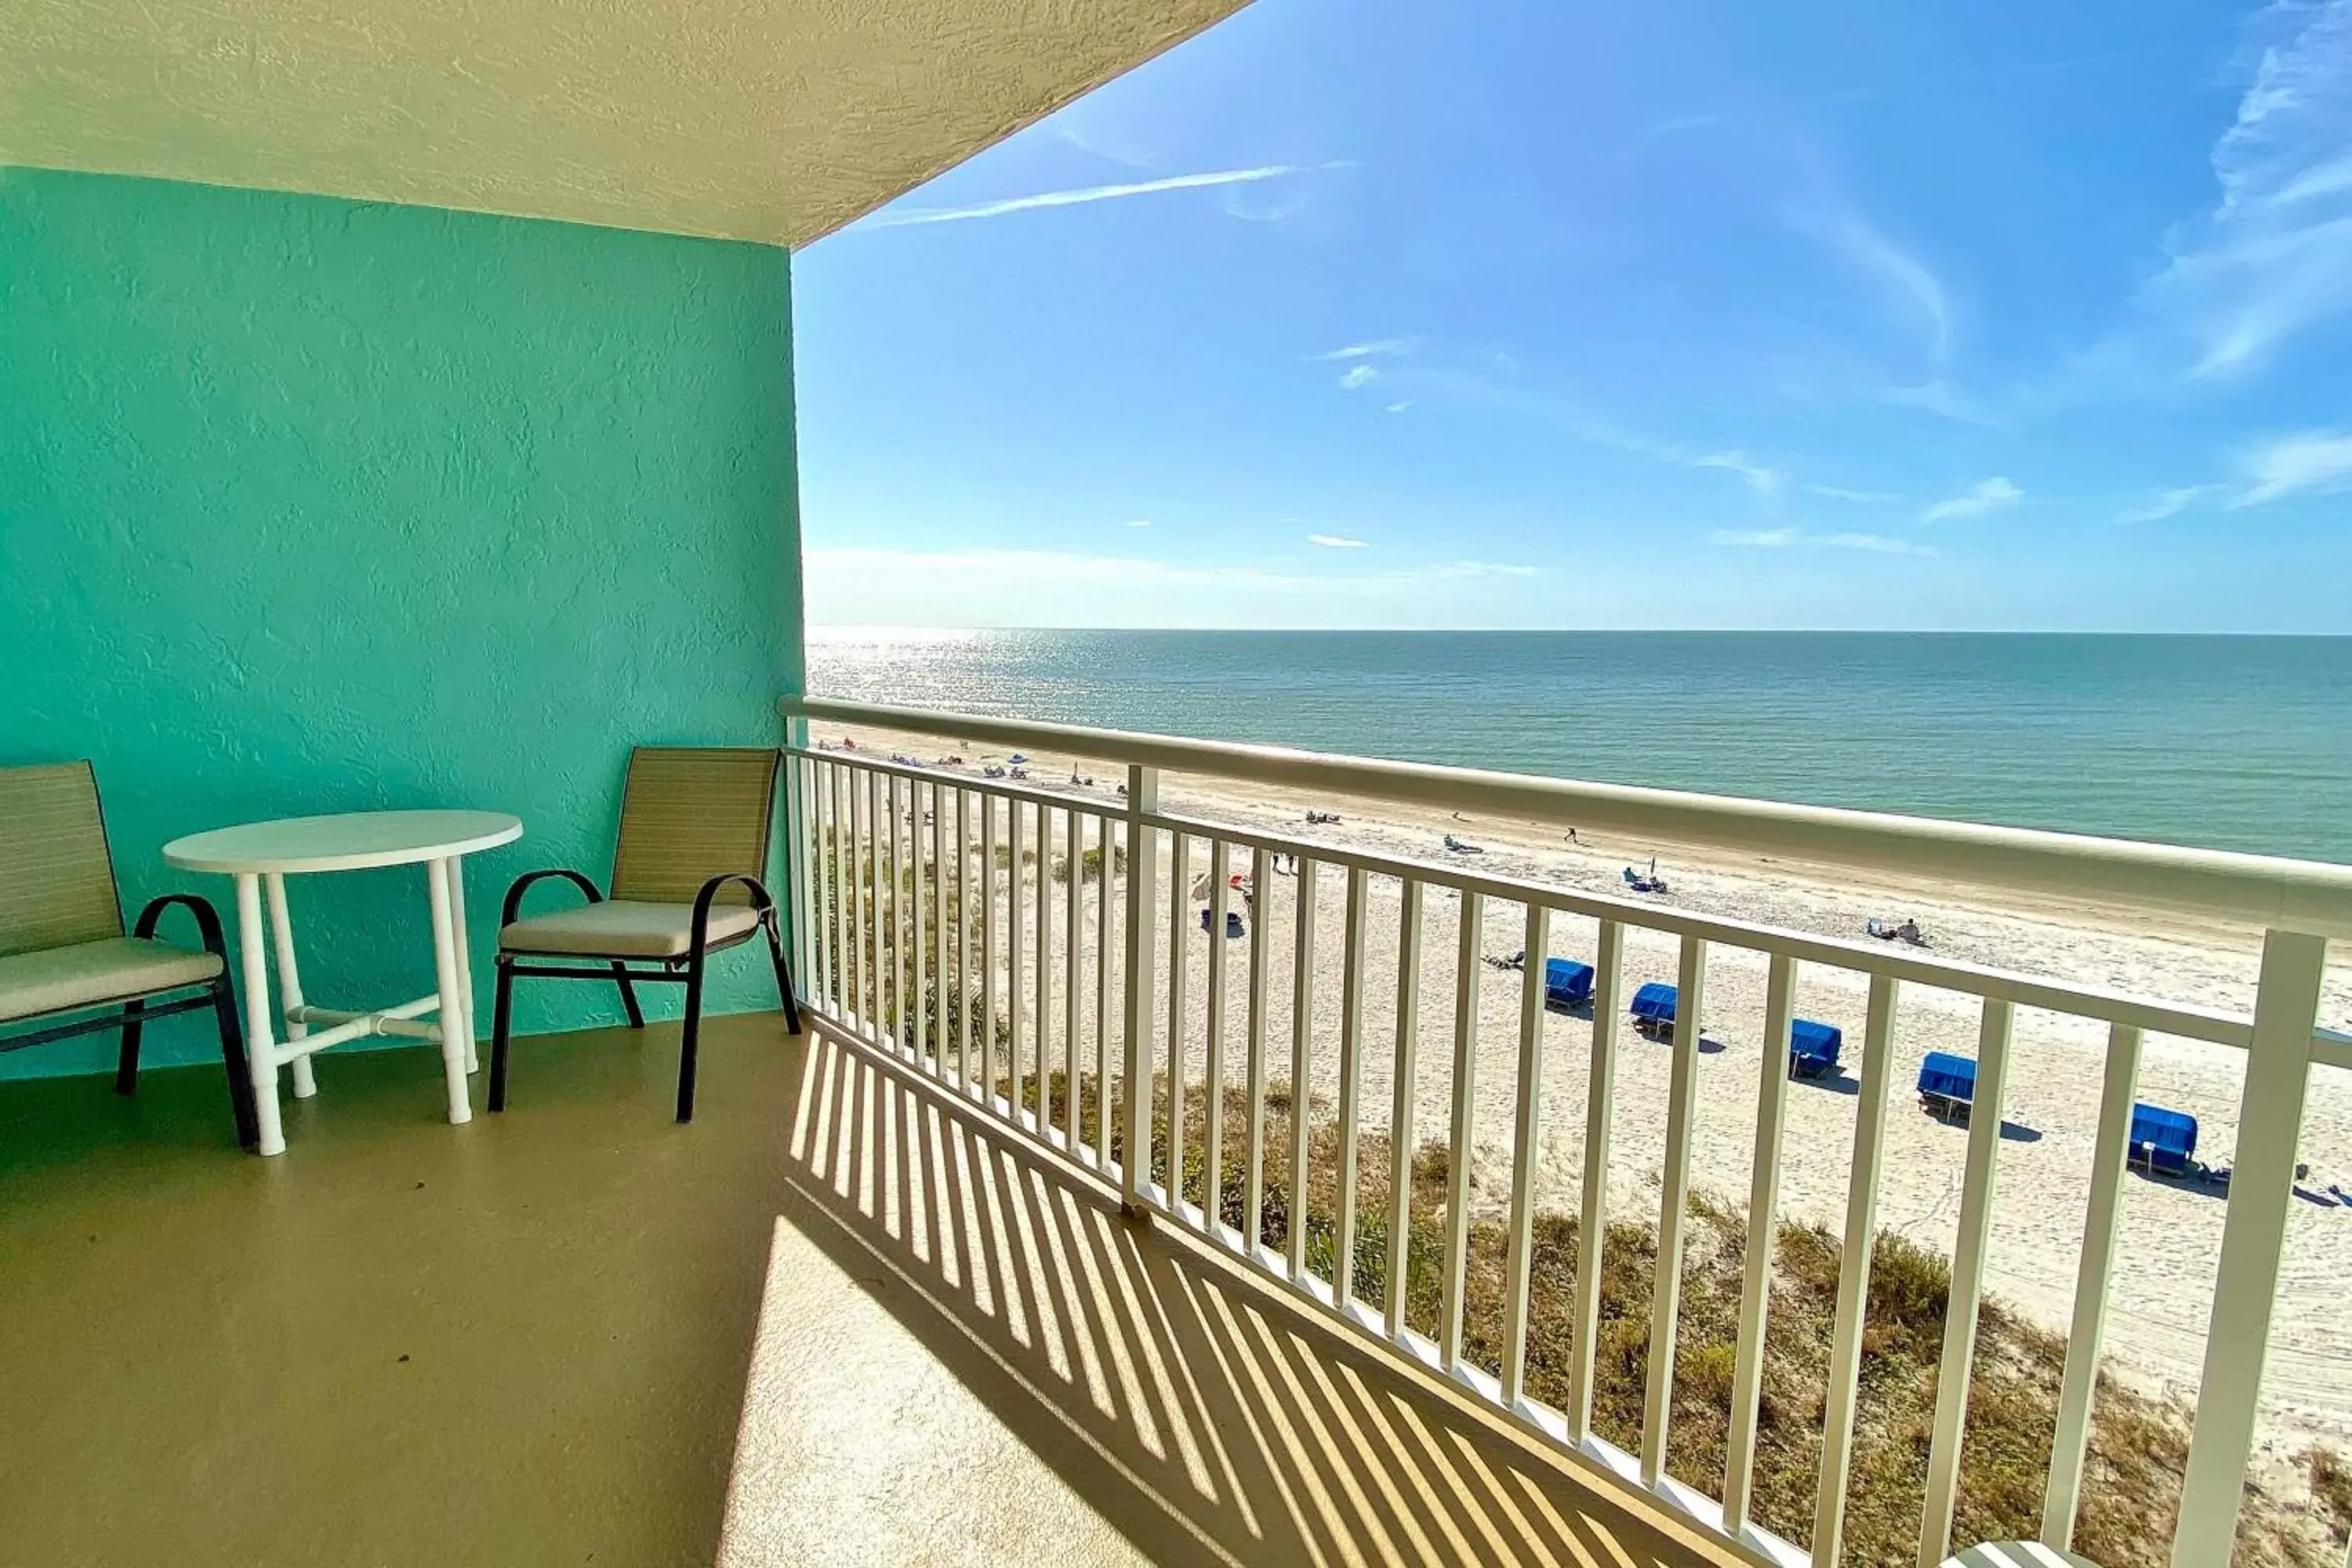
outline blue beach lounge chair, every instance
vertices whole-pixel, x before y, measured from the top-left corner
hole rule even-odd
[[[1595,975],[1593,968],[1590,965],[1568,959],[1553,957],[1547,960],[1545,977],[1545,1004],[1548,1009],[1564,1012],[1591,1002]]]
[[[2199,1130],[2194,1117],[2143,1103],[2135,1103],[2127,1147],[2127,1161],[2161,1175],[2186,1176],[2197,1173],[2193,1159]]]
[[[1791,1021],[1790,1069],[1792,1076],[1808,1079],[1818,1079],[1837,1072],[1842,1045],[1842,1030],[1834,1026],[1800,1018]]]
[[[1677,1007],[1677,987],[1663,983],[1650,983],[1640,986],[1629,1006],[1637,1030],[1654,1038],[1672,1039]]]
[[[1918,1074],[1917,1089],[1922,1106],[1932,1114],[1965,1121],[1971,1108],[1976,1080],[1976,1064],[1972,1058],[1933,1050],[1926,1055]]]

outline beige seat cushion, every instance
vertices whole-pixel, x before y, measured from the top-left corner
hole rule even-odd
[[[612,900],[586,904],[516,922],[500,931],[500,949],[507,952],[630,958],[666,959],[684,956],[689,950],[693,911],[691,904]],[[712,946],[749,934],[758,927],[758,913],[745,905],[713,904],[709,913],[708,938]]]
[[[19,1019],[207,983],[222,972],[222,959],[208,952],[185,951],[160,942],[132,938],[114,938],[0,957],[0,1021]]]

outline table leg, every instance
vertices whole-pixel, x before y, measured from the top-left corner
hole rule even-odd
[[[244,996],[247,1055],[253,1087],[257,1136],[257,1153],[267,1156],[281,1155],[286,1148],[277,1089],[278,1059],[270,1018],[272,1003],[269,990],[261,889],[258,875],[240,872],[236,877]]]
[[[452,1124],[466,1124],[471,1117],[467,1079],[466,1051],[461,1040],[467,1028],[466,1005],[459,990],[454,925],[447,858],[439,858],[427,863],[427,879],[433,924],[438,999],[437,1020],[447,1089],[449,1120]]]
[[[283,874],[264,873],[268,915],[273,932],[282,1015],[293,1015],[304,1006]],[[290,1065],[294,1096],[304,1100],[316,1095],[317,1088],[310,1055],[293,1055]],[[305,1039],[309,1026],[288,1016],[285,1020],[285,1032],[289,1044]]]
[[[465,1067],[469,1075],[480,1070],[478,1051],[478,1034],[475,1018],[475,994],[470,971],[470,946],[464,897],[461,857],[451,857],[446,861],[458,985],[463,1004],[464,1021],[462,1033]]]

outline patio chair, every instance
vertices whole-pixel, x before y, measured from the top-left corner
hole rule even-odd
[[[631,753],[609,897],[577,869],[532,870],[511,883],[502,907],[496,975],[489,1110],[506,1109],[512,985],[518,976],[598,980],[616,984],[631,1028],[645,1026],[633,984],[641,981],[684,983],[686,990],[676,1114],[680,1123],[692,1120],[705,961],[764,931],[788,1027],[796,1034],[801,1026],[774,902],[764,885],[779,752],[772,749],[639,747]],[[586,904],[528,919],[520,918],[525,892],[535,881],[565,879],[586,895]]]
[[[219,917],[209,900],[194,894],[168,894],[147,904],[126,936],[93,768],[86,762],[0,769],[0,1052],[117,1028],[121,1038],[114,1088],[120,1095],[134,1092],[145,1021],[208,1007],[214,1011],[238,1140],[247,1149],[257,1143],[253,1095]],[[175,905],[190,911],[202,946],[195,952],[155,937],[162,919]],[[8,1026],[38,1025],[12,1034]]]

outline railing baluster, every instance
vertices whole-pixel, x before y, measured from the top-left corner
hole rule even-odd
[[[949,1073],[949,1035],[947,996],[950,970],[950,916],[945,849],[947,803],[942,786],[935,783],[930,786],[930,818],[931,893],[936,954],[932,984],[933,1050],[933,1076],[945,1079]]]
[[[1184,1142],[1187,976],[1185,916],[1189,907],[1188,870],[1191,837],[1181,832],[1171,835],[1168,965],[1169,1154],[1167,1188],[1170,1212],[1181,1215],[1184,1191],[1185,1149]]]
[[[1589,1436],[1607,1222],[1606,1199],[1622,966],[1623,928],[1617,921],[1600,921],[1596,941],[1592,1027],[1581,1179],[1575,1317],[1571,1351],[1570,1388],[1567,1420],[1570,1443],[1581,1446]]]
[[[2063,1373],[2042,1531],[2044,1543],[2063,1543],[2071,1538],[2077,1507],[2104,1332],[2105,1294],[2111,1272],[2142,1037],[2139,1030],[2113,1025],[2110,1033],[2066,1363]]]
[[[1037,847],[1035,919],[1035,1013],[1034,1027],[1034,1059],[1036,1081],[1037,1107],[1034,1126],[1040,1139],[1048,1139],[1052,1127],[1051,1055],[1054,1012],[1052,1002],[1052,893],[1050,869],[1053,845],[1050,808],[1042,801],[1036,805]]]
[[[898,775],[891,773],[882,780],[882,801],[887,812],[882,841],[882,881],[886,896],[875,901],[875,913],[882,915],[882,948],[885,952],[885,988],[882,992],[882,1016],[889,1025],[889,1043],[895,1057],[906,1054],[906,954],[898,928],[898,895],[904,877],[898,867]],[[882,914],[884,905],[889,905],[889,914]]]
[[[1514,1138],[1506,1301],[1506,1342],[1501,1367],[1501,1398],[1506,1409],[1516,1409],[1523,1394],[1531,1268],[1530,1249],[1534,1212],[1534,1177],[1540,1128],[1546,965],[1549,925],[1549,909],[1538,904],[1527,905]]]
[[[956,998],[958,1019],[958,1083],[968,1091],[972,1080],[972,1018],[974,1001],[971,988],[971,924],[974,914],[971,891],[969,816],[970,792],[959,785],[954,792],[955,815],[954,839],[956,894],[955,945]]]
[[[1391,1163],[1383,1329],[1392,1341],[1404,1330],[1414,1132],[1423,883],[1407,878],[1401,886],[1396,1033],[1390,1130]]]
[[[914,972],[907,1005],[912,1015],[912,1033],[915,1037],[915,1067],[931,1073],[931,1008],[927,992],[931,963],[931,876],[922,861],[922,784],[908,780],[906,788],[906,855],[912,875],[902,879],[911,885],[907,896],[915,900],[910,934]]]
[[[1682,938],[1669,1082],[1668,1117],[1661,1177],[1661,1206],[1649,1348],[1641,1469],[1644,1483],[1654,1488],[1664,1478],[1678,1325],[1681,1261],[1687,1215],[1692,1130],[1703,1027],[1706,942],[1689,935]]]
[[[1899,984],[1891,975],[1872,976],[1843,1254],[1827,1384],[1828,1410],[1812,1536],[1812,1561],[1822,1568],[1833,1568],[1842,1559],[1844,1498],[1849,1477],[1869,1279],[1874,1248],[1875,1209],[1891,1079],[1893,1030]]]
[[[1302,856],[1297,866],[1294,991],[1289,1140],[1289,1224],[1286,1258],[1289,1279],[1297,1282],[1305,1281],[1309,1150],[1309,1070],[1312,1038],[1312,1006],[1315,947],[1317,861]]]
[[[2120,1025],[2111,1026],[2065,1367],[2063,1373],[2042,1526],[2042,1541],[2063,1548],[2072,1535],[2077,1509],[2104,1334],[2105,1308],[2117,1227],[2142,1039],[2141,1031]]]
[[[1156,832],[1147,820],[1158,812],[1159,774],[1156,769],[1138,764],[1129,767],[1127,829],[1129,869],[1125,918],[1124,1113],[1126,1145],[1122,1171],[1122,1199],[1129,1212],[1140,1212],[1150,1177],[1151,1047],[1154,949],[1150,930],[1158,863]]]
[[[850,948],[850,994],[855,1026],[861,1035],[867,1031],[872,1016],[865,987],[866,954],[869,931],[866,910],[864,834],[863,773],[846,769],[845,789],[849,805],[848,885],[847,897],[853,923]]]
[[[885,931],[882,843],[884,807],[883,776],[869,768],[865,774],[867,786],[866,865],[870,911],[867,929],[871,1006],[867,1015],[871,1037],[879,1045],[888,1040],[887,997],[884,951]]]
[[[1066,871],[1064,920],[1066,941],[1064,1042],[1066,1148],[1075,1158],[1081,1146],[1080,1089],[1081,1086],[1079,1053],[1084,933],[1082,921],[1082,877],[1083,816],[1073,807],[1065,810],[1065,863]]]
[[[1006,916],[1008,1061],[1010,1090],[1007,1117],[1017,1124],[1023,1110],[1024,1075],[1023,1053],[1024,974],[1024,842],[1022,802],[1008,797],[1006,806],[1009,864]]]
[[[809,777],[816,831],[809,858],[809,878],[816,888],[816,903],[809,913],[812,934],[816,940],[816,978],[811,981],[829,1014],[842,1012],[842,988],[833,981],[833,922],[843,906],[832,878],[837,857],[827,789],[834,767],[813,759],[809,763]]]
[[[997,949],[995,881],[997,838],[996,797],[983,791],[976,796],[982,822],[982,852],[981,1012],[978,1023],[982,1040],[980,1096],[983,1105],[992,1105],[997,1090],[997,1038],[996,1035]]]
[[[1989,999],[1983,1003],[1958,1237],[1948,1300],[1919,1551],[1920,1568],[1936,1568],[1949,1555],[1984,1268],[1988,1249],[2013,1009],[2009,1003]]]
[[[1268,968],[1271,857],[1262,846],[1254,851],[1250,906],[1250,950],[1246,1003],[1244,1245],[1244,1254],[1254,1259],[1261,1244],[1264,1187],[1265,1109],[1268,1048]]]
[[[873,812],[872,775],[862,768],[852,767],[847,779],[851,797],[855,877],[856,942],[856,1016],[860,1035],[872,1037],[877,1032],[873,987],[879,983],[873,951],[877,923],[872,907]]]
[[[1109,1009],[1112,940],[1112,889],[1116,847],[1116,825],[1108,816],[1097,817],[1098,870],[1097,879],[1096,1018],[1097,1167],[1108,1166],[1112,1120],[1111,1080],[1109,1048],[1111,1015]]]
[[[856,827],[853,826],[859,795],[845,784],[841,765],[830,761],[825,766],[825,784],[833,797],[833,1009],[845,1026],[858,1012],[858,989],[851,973],[854,965],[854,904],[856,900]],[[842,811],[842,797],[849,794],[849,811]]]
[[[1222,1156],[1224,1140],[1224,1039],[1226,1026],[1226,920],[1229,904],[1229,846],[1223,838],[1213,838],[1210,854],[1209,949],[1207,962],[1204,1029],[1205,1075],[1203,1118],[1204,1159],[1202,1212],[1205,1227],[1213,1237],[1221,1222],[1223,1186]]]
[[[2230,1552],[2251,1454],[2282,1252],[2292,1198],[2326,948],[2324,939],[2273,929],[2265,933],[2239,1123],[2237,1147],[2196,1415],[2171,1561],[2176,1568],[2225,1561]]]
[[[1780,1187],[1796,963],[1788,954],[1773,953],[1768,973],[1753,1164],[1746,1228],[1743,1292],[1736,1347],[1723,1509],[1725,1531],[1737,1538],[1748,1522],[1759,1426],[1759,1400]]]
[[[1345,914],[1339,1052],[1339,1130],[1335,1232],[1332,1279],[1334,1307],[1345,1316],[1353,1295],[1353,1259],[1357,1215],[1358,1141],[1360,1132],[1364,952],[1368,900],[1368,876],[1360,868],[1349,868]]]
[[[925,1047],[922,993],[924,934],[919,832],[911,824],[904,839],[899,835],[899,826],[916,816],[914,784],[893,775],[891,782],[891,849],[892,917],[889,928],[894,946],[891,973],[898,1001],[893,1037],[905,1043],[911,1060],[919,1066]],[[902,913],[900,905],[911,899],[913,910]]]
[[[1445,1250],[1444,1255],[1439,1344],[1442,1363],[1449,1373],[1458,1373],[1461,1363],[1476,1062],[1476,1042],[1482,964],[1483,896],[1465,889],[1459,894],[1454,1037]]]

